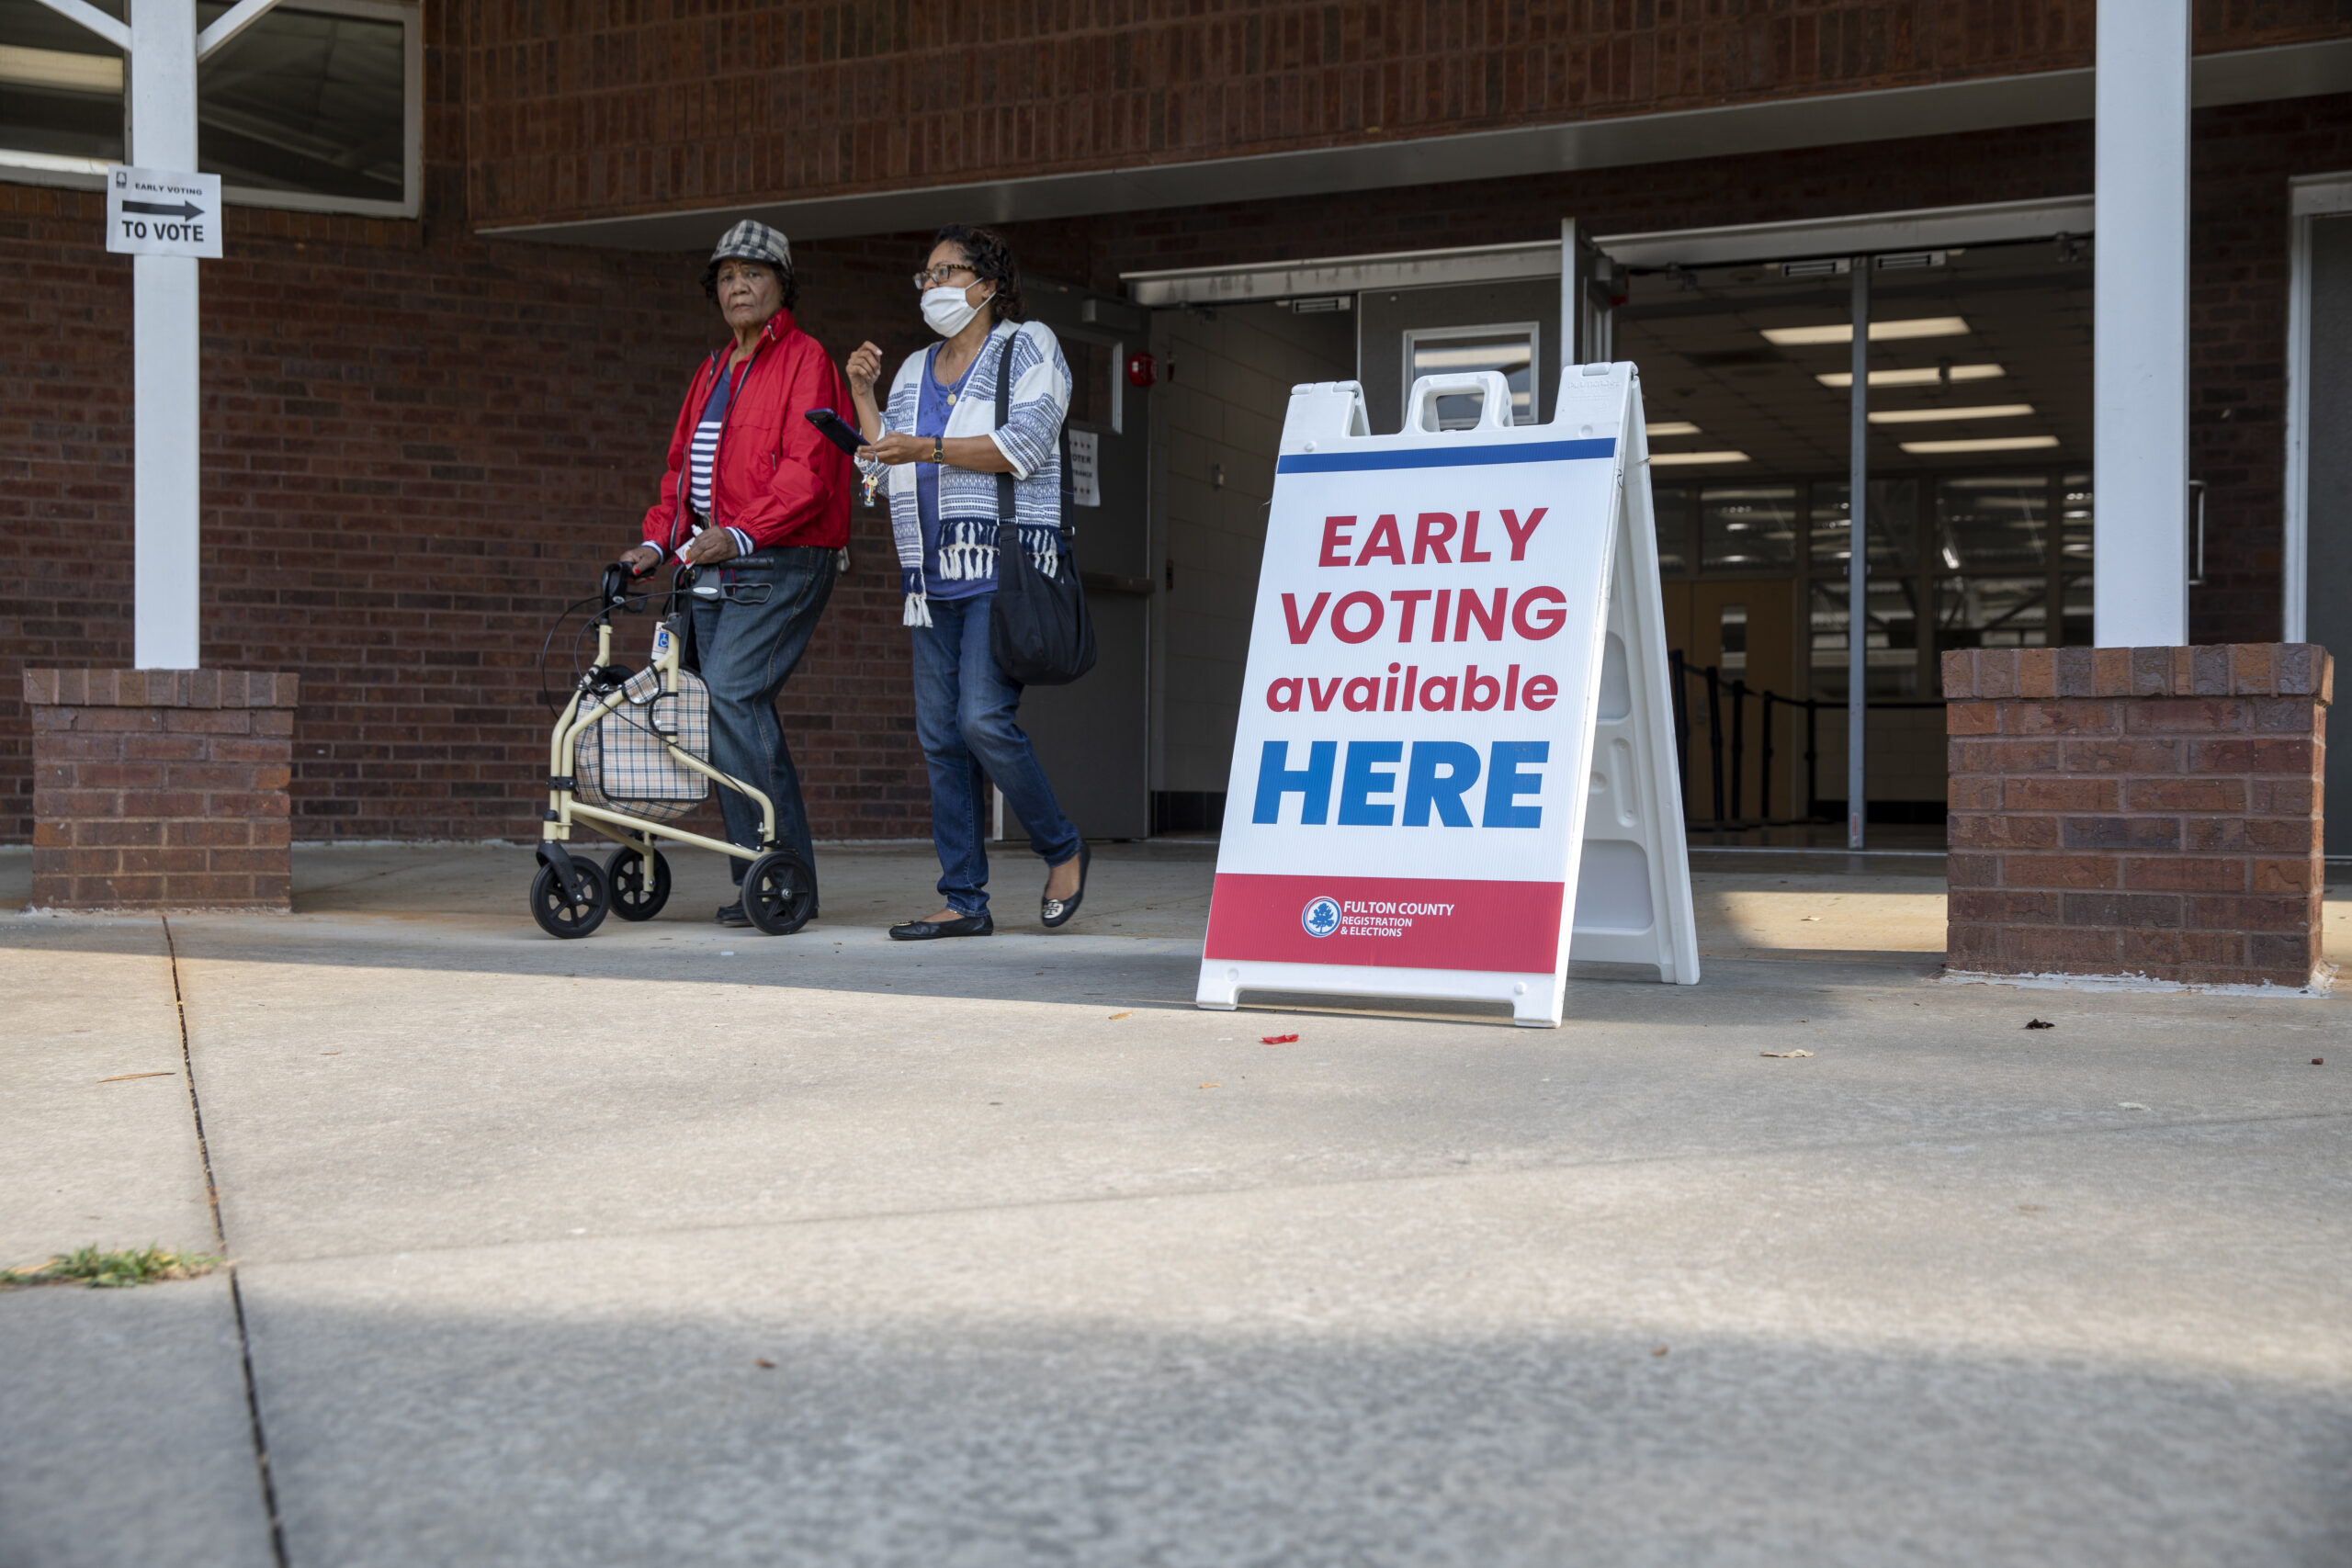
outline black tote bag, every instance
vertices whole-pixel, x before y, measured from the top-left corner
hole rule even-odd
[[[1059,561],[1051,579],[1041,573],[1021,544],[1015,520],[1015,480],[1011,473],[998,475],[997,586],[990,615],[990,651],[1005,674],[1024,685],[1058,685],[1077,681],[1096,664],[1097,649],[1074,551],[1067,423],[1060,433]],[[1002,429],[1010,414],[1012,337],[1008,337],[1000,355],[996,391],[996,426]]]

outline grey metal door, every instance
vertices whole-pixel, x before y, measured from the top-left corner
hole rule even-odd
[[[1029,687],[1023,698],[1019,720],[1031,736],[1063,809],[1088,839],[1147,837],[1150,827],[1148,765],[1148,658],[1152,581],[1148,535],[1147,390],[1127,384],[1126,359],[1145,345],[1148,321],[1143,310],[1122,300],[1041,279],[1023,279],[1023,292],[1031,317],[1054,329],[1070,367],[1074,391],[1068,423],[1077,458],[1092,446],[1095,492],[1079,491],[1073,513],[1077,551],[1099,648],[1099,662],[1084,678],[1065,687]],[[1022,831],[1008,807],[1003,829],[1017,837]]]

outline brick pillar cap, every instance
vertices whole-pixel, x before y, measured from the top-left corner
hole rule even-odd
[[[2174,648],[2098,649],[1987,649],[1951,650],[1941,655],[1942,695],[1949,701],[2111,697],[2311,696],[2324,705],[2332,702],[2332,658],[2324,647],[2308,643],[2248,643]]]
[[[23,674],[24,697],[28,706],[155,707],[222,709],[288,708],[298,706],[300,676],[290,671],[47,669],[26,669]]]

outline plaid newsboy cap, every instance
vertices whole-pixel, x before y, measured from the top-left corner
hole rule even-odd
[[[730,257],[756,260],[787,271],[792,266],[788,237],[773,228],[753,220],[745,220],[735,224],[722,236],[711,255],[709,265],[714,271],[720,261]]]

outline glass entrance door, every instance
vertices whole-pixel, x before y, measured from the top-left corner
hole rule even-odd
[[[2090,549],[2090,265],[2080,238],[1864,257],[1870,292],[1866,526],[1869,572],[1863,637],[1871,821],[1941,824],[1945,790],[1937,658],[1945,649],[2088,643]],[[1689,595],[1685,662],[1724,677],[1721,626],[1707,620],[1708,604],[1789,604],[1804,629],[1781,651],[1751,645],[1742,669],[1749,687],[1819,709],[1815,766],[1805,769],[1803,707],[1778,708],[1772,798],[1826,819],[1843,815],[1849,615],[1853,257],[1634,270],[1618,285],[1614,355],[1641,367],[1668,592]],[[1705,745],[1693,744],[1688,797],[1694,818],[1713,811]],[[1687,703],[1698,740],[1704,705]]]

